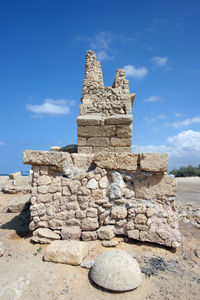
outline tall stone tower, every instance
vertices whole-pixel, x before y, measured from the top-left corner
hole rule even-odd
[[[125,78],[125,71],[120,69],[116,71],[114,82],[112,87],[105,87],[104,85],[101,66],[99,61],[96,60],[96,56],[93,51],[89,50],[86,55],[85,74],[85,78],[83,84],[83,92],[81,100],[82,103],[80,107],[80,114],[77,119],[78,129],[78,153],[85,153],[108,152],[131,152],[132,138],[132,123],[133,117],[131,113],[132,107],[134,100],[135,94],[129,94],[129,82]]]

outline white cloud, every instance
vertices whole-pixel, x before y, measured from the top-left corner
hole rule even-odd
[[[149,97],[144,99],[144,102],[157,102],[161,100],[162,99],[158,96],[151,96]]]
[[[116,37],[115,36],[115,35],[109,32],[100,32],[95,36],[93,40],[90,40],[90,47],[96,51],[97,60],[98,59],[102,61],[105,60],[112,60],[114,57],[109,54],[111,47],[111,45]]]
[[[167,57],[163,57],[157,56],[152,59],[152,60],[156,67],[166,67],[168,63],[168,59]]]
[[[186,127],[193,124],[199,124],[200,122],[200,116],[196,116],[198,117],[189,118],[182,121],[176,122],[175,122],[171,125],[173,125],[173,127],[177,128],[182,127]]]
[[[181,113],[175,112],[174,111],[174,116],[177,117],[181,117],[183,115]]]
[[[3,141],[2,143],[0,140],[0,146],[4,146],[5,145]]]
[[[62,115],[66,115],[70,113],[70,106],[74,105],[74,101],[68,101],[64,99],[57,100],[49,99],[45,99],[43,104],[39,105],[35,105],[29,104],[26,105],[26,109],[32,112],[37,115],[47,115],[51,116]]]
[[[136,66],[131,65],[127,65],[122,68],[125,70],[127,78],[128,77],[133,77],[133,78],[141,80],[142,79],[148,74],[148,72],[147,68],[143,67],[139,68],[134,67]]]
[[[97,52],[97,56],[96,54],[97,59],[101,61],[106,60],[112,60],[115,58],[113,56],[109,56],[107,52],[103,50],[104,51],[101,51]]]
[[[200,132],[191,130],[186,130],[188,131],[183,131],[181,132],[177,135],[170,137],[168,137],[166,145],[159,145],[157,146],[153,145],[149,145],[143,146],[133,145],[133,151],[136,152],[165,152],[169,154],[169,159],[170,157],[169,164],[169,168],[179,167],[183,165],[186,166],[190,164],[195,165],[199,165],[200,163]]]

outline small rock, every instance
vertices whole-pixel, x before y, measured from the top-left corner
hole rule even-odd
[[[60,238],[60,236],[58,234],[47,228],[37,228],[33,233],[32,241],[43,244],[48,244],[55,240],[59,240]]]
[[[20,177],[21,176],[21,172],[17,172],[9,174],[9,178],[11,179],[15,179],[14,180]]]
[[[86,260],[82,262],[80,266],[87,269],[91,269],[95,261],[96,260]]]
[[[63,263],[73,265],[80,265],[85,257],[86,257],[88,251],[88,247],[87,243],[79,241],[73,240],[68,240],[70,241],[65,240],[61,240],[59,241],[54,241],[47,247],[46,252],[44,258],[45,261],[55,262],[59,263]]]
[[[97,232],[99,239],[104,240],[111,240],[115,235],[114,230],[114,226],[110,225],[106,225],[108,226],[103,226],[98,229]]]
[[[98,285],[106,289],[114,291],[125,291],[132,290],[136,288],[140,285],[141,281],[141,272],[138,264],[136,260],[129,254],[123,251],[117,250],[113,250],[102,253],[96,260],[94,264],[91,269],[90,274],[92,280]]]

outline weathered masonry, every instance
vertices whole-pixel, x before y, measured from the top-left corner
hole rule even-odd
[[[96,60],[94,52],[88,51],[86,59],[86,72],[83,89],[83,94],[80,115],[77,119],[78,125],[78,153],[67,153],[60,150],[54,151],[36,151],[26,150],[23,157],[24,163],[32,165],[33,173],[33,183],[31,202],[31,219],[30,228],[36,238],[42,228],[47,228],[51,233],[51,239],[109,240],[118,235],[123,235],[137,240],[154,242],[168,246],[176,247],[180,246],[180,236],[178,228],[178,222],[174,206],[174,202],[176,194],[176,180],[167,175],[168,163],[168,155],[163,153],[143,153],[137,154],[131,153],[132,130],[131,126],[132,120],[131,110],[135,94],[129,94],[128,83],[123,70],[118,70],[112,87],[104,87],[100,64]]]
[[[82,103],[80,107],[80,115],[77,119],[78,129],[78,153],[111,152],[131,152],[132,138],[132,122],[133,118],[131,112],[134,100],[135,94],[129,94],[129,85],[128,80],[125,79],[125,70],[117,70],[113,85],[112,87],[104,87],[102,72],[100,64],[96,59],[95,53],[89,50],[86,57],[85,76],[83,87]]]

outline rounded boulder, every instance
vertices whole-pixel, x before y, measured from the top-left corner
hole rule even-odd
[[[95,261],[90,271],[90,276],[94,283],[106,289],[114,291],[127,291],[132,290],[136,288],[140,285],[141,281],[141,273],[140,268],[136,260],[129,254],[124,251],[118,250],[112,250],[105,252],[98,257]]]

